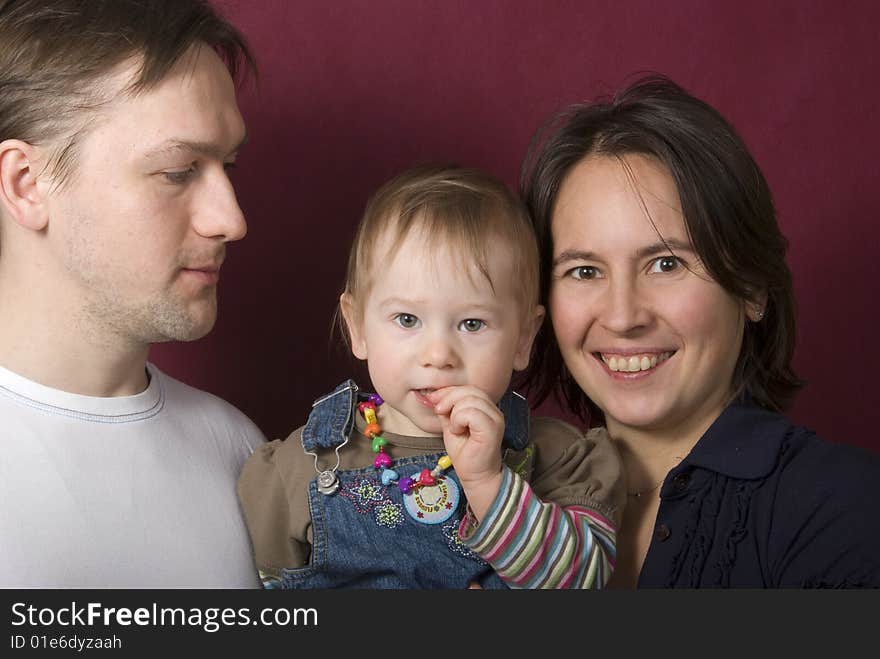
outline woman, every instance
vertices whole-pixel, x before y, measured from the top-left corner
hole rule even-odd
[[[605,423],[621,452],[628,483],[628,502],[618,537],[617,567],[611,585],[621,587],[721,587],[880,586],[880,523],[870,494],[880,479],[880,458],[855,448],[827,443],[805,429],[796,427],[780,414],[801,384],[791,367],[795,336],[795,310],[790,273],[784,261],[786,242],[778,228],[768,185],[739,137],[718,112],[661,76],[641,79],[610,101],[572,107],[539,135],[523,168],[523,190],[540,239],[543,301],[550,317],[538,338],[530,383],[539,403],[555,390],[580,417]]]

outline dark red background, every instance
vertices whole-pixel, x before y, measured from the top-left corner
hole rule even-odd
[[[801,320],[795,367],[808,381],[790,416],[832,440],[879,448],[880,402],[876,393],[880,351],[877,341],[878,203],[878,55],[880,11],[872,2],[709,2],[693,0],[563,1],[545,2],[369,0],[355,1],[226,0],[217,3],[251,40],[260,68],[260,87],[243,89],[240,99],[251,137],[233,177],[251,230],[244,242],[231,246],[220,289],[220,317],[212,334],[194,344],[157,346],[151,358],[169,373],[225,398],[251,416],[270,438],[284,435],[305,420],[312,399],[350,375],[363,373],[328,337],[352,232],[369,193],[397,171],[424,160],[449,160],[486,169],[514,185],[528,141],[539,124],[560,107],[618,88],[634,71],[661,71],[721,110],[744,137],[773,188],[781,226],[788,239]]]

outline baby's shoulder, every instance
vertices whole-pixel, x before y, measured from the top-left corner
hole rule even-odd
[[[529,441],[537,446],[549,448],[554,447],[564,450],[574,445],[586,447],[592,447],[598,445],[610,445],[611,441],[606,429],[602,427],[591,428],[585,431],[559,418],[543,416],[531,417],[530,424],[530,434]]]
[[[284,439],[277,439],[266,442],[258,447],[247,461],[246,470],[252,473],[270,471],[274,472],[283,479],[298,479],[300,475],[308,472],[309,457],[304,451],[301,441],[304,426],[298,428],[292,432]]]
[[[539,472],[562,463],[611,458],[617,455],[616,450],[604,426],[584,431],[565,421],[557,418],[540,416],[531,418],[529,446],[534,446],[536,462]]]

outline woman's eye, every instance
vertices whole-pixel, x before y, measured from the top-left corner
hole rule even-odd
[[[598,270],[592,266],[579,266],[569,270],[565,275],[578,280],[584,280],[593,279],[599,276]]]
[[[651,264],[649,268],[649,273],[669,273],[675,271],[680,267],[681,263],[680,258],[671,255],[657,258]]]
[[[487,325],[485,322],[479,319],[467,319],[459,322],[459,329],[466,332],[472,333],[477,332]]]
[[[419,323],[419,319],[414,315],[405,313],[401,313],[394,316],[394,321],[400,326],[406,329],[411,329],[417,327]]]

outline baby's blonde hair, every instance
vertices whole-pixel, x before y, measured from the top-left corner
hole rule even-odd
[[[512,259],[512,268],[522,312],[527,315],[538,303],[539,269],[537,242],[525,207],[505,184],[484,172],[454,165],[423,165],[403,172],[379,188],[368,201],[350,252],[344,291],[353,300],[355,313],[361,315],[363,303],[370,291],[376,265],[376,246],[381,236],[383,245],[390,245],[389,253],[393,253],[414,228],[421,232],[429,248],[444,246],[459,254],[464,266],[472,261],[495,289],[488,268],[490,250],[496,249],[499,241],[510,247]],[[343,336],[348,339],[348,331],[342,321]]]

